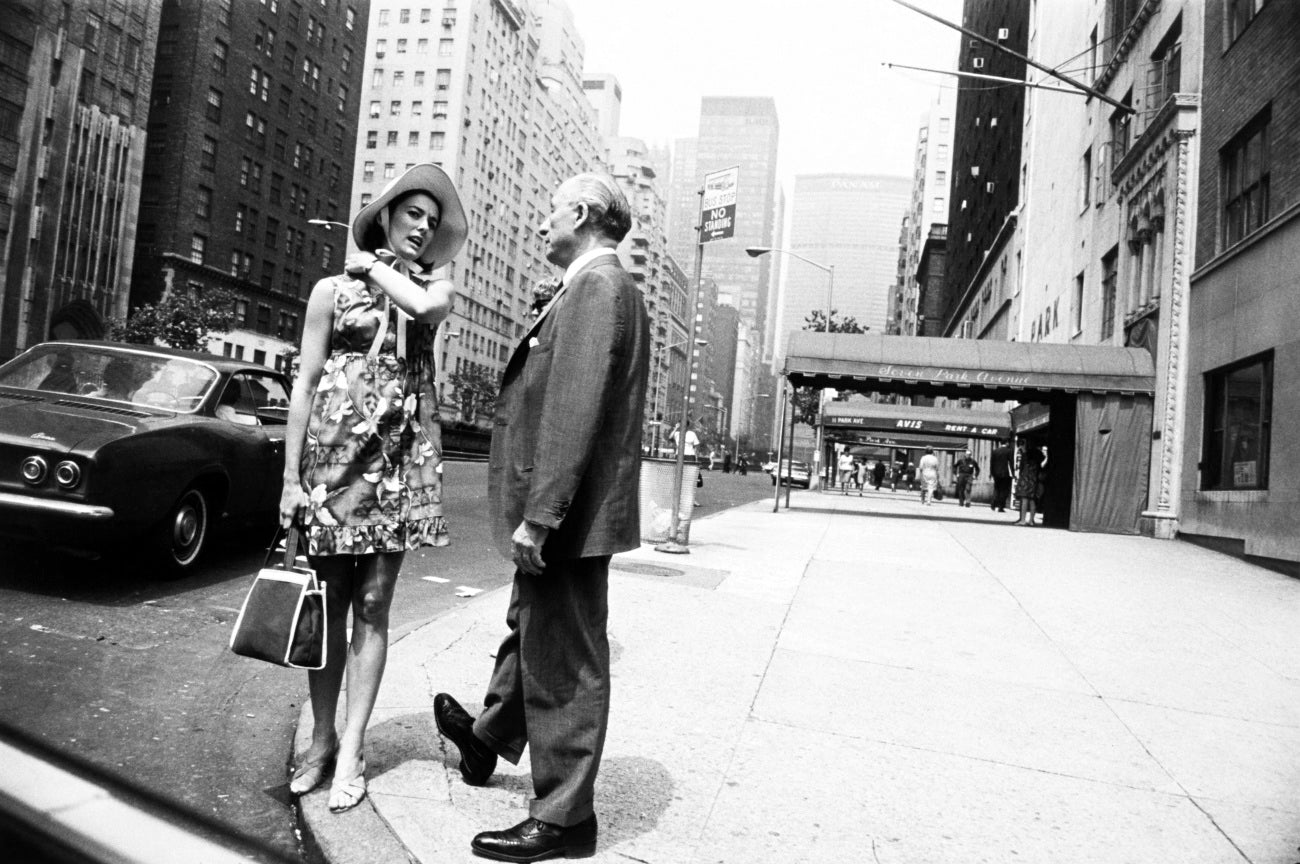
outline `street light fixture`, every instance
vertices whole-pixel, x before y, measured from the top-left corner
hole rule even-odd
[[[329,220],[319,219],[308,219],[308,224],[316,225],[325,227],[327,231],[333,226],[344,228],[345,230],[351,228],[347,224]]]

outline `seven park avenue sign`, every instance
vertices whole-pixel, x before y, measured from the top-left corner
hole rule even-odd
[[[704,180],[704,189],[701,204],[701,243],[734,237],[734,232],[739,165],[706,174]]]

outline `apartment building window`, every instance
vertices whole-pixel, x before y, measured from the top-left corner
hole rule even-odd
[[[210,219],[211,214],[212,196],[212,189],[204,186],[199,186],[197,190],[195,215],[199,218],[205,220]]]
[[[440,39],[438,47],[438,56],[443,57],[448,57],[453,55],[453,39]]]
[[[241,162],[239,180],[239,186],[247,188],[249,184],[249,180],[251,172],[252,162],[251,157],[242,157]]]
[[[400,54],[407,52],[407,39],[403,38],[396,39],[396,52]]]
[[[386,146],[396,146],[398,142],[398,132],[395,130],[391,130],[387,132],[386,141]]]
[[[376,149],[377,145],[377,130],[369,130],[366,134],[366,149]]]
[[[235,320],[237,325],[242,326],[246,326],[249,320],[248,315],[248,301],[243,299],[237,299],[234,303]],[[237,355],[242,360],[242,353]]]
[[[218,38],[214,43],[211,65],[212,72],[218,75],[224,75],[227,70],[228,45]]]
[[[378,11],[377,26],[388,26],[389,22],[389,10],[386,9],[382,9]]]
[[[447,118],[448,104],[446,101],[437,100],[432,103],[432,114],[433,118]]]
[[[230,0],[217,0],[218,4],[218,19],[222,26],[230,27]]]
[[[1089,36],[1088,59],[1088,79],[1090,83],[1096,80],[1098,72],[1098,28],[1094,26]]]
[[[264,240],[264,246],[268,249],[275,249],[278,243],[279,221],[273,218],[268,218],[265,229]]]
[[[413,83],[415,87],[423,87],[425,83],[425,72],[422,70],[416,70],[413,75]]]
[[[341,62],[340,64],[342,73],[347,74],[349,73],[353,58],[353,52],[350,46],[343,46],[342,51]]]
[[[404,82],[405,72],[398,70],[393,73],[393,86],[404,86]]]
[[[1147,106],[1157,109],[1179,92],[1181,85],[1181,43],[1182,19],[1180,14],[1163,37],[1151,57],[1151,64],[1148,74]]]
[[[206,116],[208,120],[219,123],[221,118],[222,95],[221,91],[214,88],[209,88],[207,99],[206,112]]]
[[[330,271],[332,264],[333,246],[328,243],[322,244],[321,268],[326,271]]]
[[[375,162],[371,161],[367,161],[363,163],[363,182],[373,182],[375,171]]]
[[[99,39],[102,27],[102,20],[96,15],[90,12],[87,17],[83,34],[83,44],[86,50],[92,53],[97,53],[99,46]]]
[[[1205,375],[1205,404],[1203,458],[1201,465],[1201,490],[1268,489],[1273,379],[1273,355],[1271,351],[1210,372]]]
[[[237,205],[233,227],[234,233],[243,233],[248,217],[248,208],[242,204]]]
[[[447,69],[438,69],[436,73],[435,84],[435,89],[439,91],[446,91],[450,89],[451,77],[451,70]]]
[[[385,163],[383,170],[383,179],[393,179],[395,176],[395,163]]]
[[[272,262],[265,260],[263,262],[260,284],[263,290],[270,293],[274,289],[275,275],[275,268]]]
[[[1132,87],[1125,94],[1121,101],[1124,108],[1117,109],[1110,115],[1109,124],[1110,128],[1111,170],[1122,160],[1127,153],[1131,144],[1132,124],[1133,115],[1131,109],[1133,96]]]
[[[411,114],[414,118],[422,115],[423,107],[422,101],[412,101],[411,110]]]
[[[209,136],[204,136],[201,151],[200,166],[202,170],[211,171],[215,172],[217,152],[217,140]]]
[[[1081,272],[1075,276],[1071,301],[1071,336],[1076,337],[1082,334],[1083,306],[1085,278],[1085,273]]]
[[[259,333],[269,334],[271,331],[271,306],[264,304],[259,304],[257,315],[256,328]]]
[[[384,83],[384,69],[381,67],[376,67],[372,72],[372,88],[382,88]]]
[[[382,59],[386,54],[387,48],[387,39],[377,39],[375,45],[375,56]]]
[[[1119,246],[1117,245],[1104,255],[1101,261],[1102,269],[1102,304],[1100,328],[1100,340],[1104,342],[1112,338],[1114,334],[1116,304],[1118,285],[1118,260]]]
[[[355,29],[356,13],[355,9],[352,7],[348,7],[345,12],[345,27],[350,31]]]
[[[1085,210],[1091,205],[1092,173],[1092,148],[1090,147],[1085,150],[1081,160],[1081,174],[1079,186],[1079,204],[1080,210]]]
[[[381,103],[377,100],[372,100],[369,105],[368,115],[370,119],[376,119],[380,117],[381,113]]]
[[[341,82],[338,86],[337,99],[337,110],[340,114],[345,112],[349,94],[349,88]]]
[[[1225,38],[1224,51],[1238,39],[1268,0],[1227,0],[1224,6],[1225,24],[1224,30]]]
[[[422,8],[420,11],[420,23],[428,23],[431,21],[432,13],[432,9],[428,8]]]
[[[410,21],[410,10],[405,8],[404,8],[399,11],[399,24],[408,24]]]
[[[205,257],[207,239],[205,235],[195,233],[192,236],[190,258],[191,262],[202,265]]]
[[[392,100],[390,103],[390,116],[400,116],[401,110],[401,100]]]
[[[1220,185],[1223,204],[1222,217],[1222,242],[1224,248],[1230,247],[1261,227],[1269,219],[1270,203],[1270,171],[1269,130],[1271,111],[1271,104],[1248,123],[1220,152]]]
[[[280,204],[282,197],[283,177],[281,174],[272,172],[269,190],[269,199],[272,204]]]
[[[408,134],[408,146],[413,147],[417,147],[419,143],[419,131],[410,131]]]
[[[429,143],[429,150],[443,150],[445,146],[445,132],[437,131],[430,132]]]
[[[416,53],[423,54],[428,54],[428,48],[429,40],[425,38],[417,39],[416,48]]]

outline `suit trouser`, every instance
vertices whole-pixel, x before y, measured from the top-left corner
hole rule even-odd
[[[511,764],[518,764],[526,744],[529,748],[535,798],[530,803],[530,816],[563,827],[582,822],[593,814],[593,791],[606,736],[610,699],[610,665],[607,633],[609,556],[547,562],[544,574],[534,577],[517,570],[507,617],[508,633],[498,650],[495,667],[474,733]]]
[[[995,490],[994,499],[994,505],[1000,509],[1005,509],[1009,502],[1012,482],[1012,477],[994,477],[994,484]]]
[[[961,474],[957,476],[956,487],[956,492],[958,503],[964,505],[970,498],[973,479],[973,475]]]

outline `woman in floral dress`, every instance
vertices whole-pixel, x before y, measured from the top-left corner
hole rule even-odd
[[[412,167],[355,216],[351,230],[360,251],[346,258],[344,274],[319,281],[309,301],[297,375],[291,400],[285,450],[285,479],[280,510],[282,525],[300,524],[310,562],[328,588],[327,666],[308,675],[314,722],[312,743],[293,772],[289,790],[301,795],[319,786],[333,767],[329,806],[336,813],[356,807],[366,796],[363,738],[386,662],[389,608],[405,551],[448,544],[441,498],[441,446],[433,346],[434,332],[449,313],[454,295],[452,284],[431,274],[450,261],[466,240],[466,218],[451,180],[435,165]],[[345,667],[348,681],[346,724],[340,736],[334,722]],[[345,642],[347,609],[353,615],[351,642]]]

